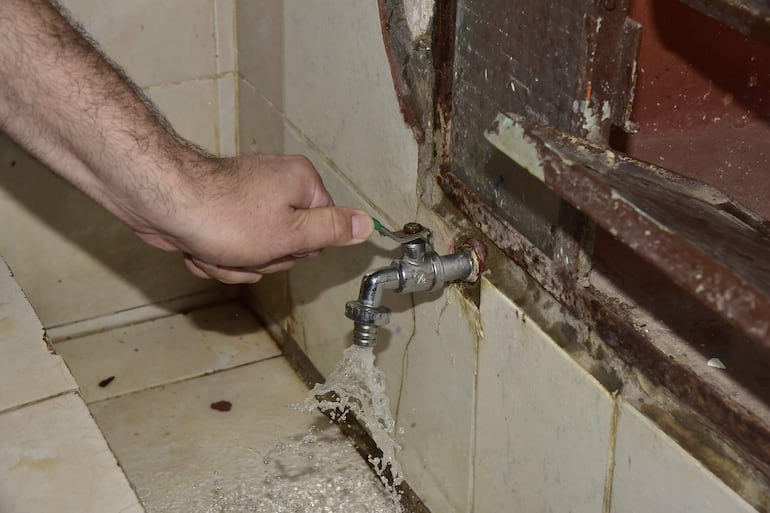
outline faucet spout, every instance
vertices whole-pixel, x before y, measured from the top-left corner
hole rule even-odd
[[[395,233],[385,230],[389,236],[402,244],[402,259],[395,260],[388,266],[367,273],[362,280],[358,300],[346,302],[345,315],[354,321],[353,343],[360,346],[371,346],[375,344],[378,327],[388,323],[390,319],[390,310],[381,304],[384,290],[392,290],[398,293],[410,293],[437,290],[449,282],[464,280],[473,282],[478,279],[480,272],[480,261],[473,249],[466,248],[456,253],[442,256],[434,252],[431,245],[430,231],[415,223],[410,223],[400,232]],[[414,238],[409,237],[409,232],[415,234]]]
[[[366,274],[362,280],[358,299],[347,303],[345,310],[346,316],[354,321],[353,343],[360,346],[372,346],[376,341],[378,327],[388,323],[390,319],[390,310],[381,305],[383,293],[386,289],[397,290],[400,280],[398,269],[394,264],[389,267],[381,268]]]

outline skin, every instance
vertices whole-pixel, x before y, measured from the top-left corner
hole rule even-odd
[[[54,171],[127,223],[144,242],[163,250],[183,252],[188,269],[198,277],[217,279],[226,283],[256,283],[264,274],[289,269],[297,260],[315,255],[325,247],[357,244],[367,239],[373,231],[372,219],[363,211],[335,206],[314,166],[303,156],[257,155],[217,159],[181,139],[157,113],[140,89],[133,85],[59,9],[46,0],[0,0],[0,129]]]

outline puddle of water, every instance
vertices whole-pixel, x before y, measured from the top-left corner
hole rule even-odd
[[[324,427],[314,427],[304,436],[279,442],[276,446],[262,461],[264,465],[257,473],[235,481],[219,480],[215,474],[212,484],[205,489],[193,490],[198,499],[193,511],[204,513],[322,513],[340,512],[351,513],[392,513],[396,511],[389,495],[381,486],[376,476],[367,468],[361,465],[360,458],[349,440],[341,436],[337,427],[331,423]]]
[[[226,481],[215,476],[208,485],[195,487],[190,494],[196,498],[194,512],[207,513],[402,513],[397,486],[403,482],[401,467],[395,457],[400,448],[394,438],[395,422],[390,412],[389,400],[385,394],[385,378],[381,370],[375,367],[373,349],[350,346],[325,383],[316,385],[309,393],[304,403],[291,406],[299,411],[326,411],[334,420],[343,420],[351,411],[366,429],[382,452],[382,458],[369,458],[378,475],[361,464],[360,457],[349,440],[342,435],[337,427],[324,419],[323,424],[314,426],[303,436],[278,442],[275,448],[262,459],[263,466],[252,468],[248,475]]]

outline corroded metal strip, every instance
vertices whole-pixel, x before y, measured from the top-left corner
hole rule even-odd
[[[590,144],[560,134],[551,128],[538,126],[522,118],[500,115],[487,137],[490,141],[594,221],[667,274],[671,280],[687,290],[751,337],[764,343],[770,343],[770,241],[765,234],[720,212],[703,195],[711,191],[706,187],[692,188],[698,195],[688,194],[686,185],[698,183],[691,180],[683,186],[672,181],[670,188],[665,179],[664,170],[658,170],[615,154],[608,150],[602,150],[602,160],[595,158],[599,150],[589,150]],[[616,168],[623,164],[622,175]],[[720,196],[714,190],[711,196]]]

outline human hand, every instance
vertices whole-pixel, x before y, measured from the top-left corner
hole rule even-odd
[[[373,231],[373,221],[365,212],[350,208],[336,207],[312,164],[306,157],[255,155],[225,159],[209,159],[186,170],[189,186],[166,192],[166,204],[172,205],[165,215],[131,212],[129,223],[140,238],[151,245],[167,250],[178,250],[184,252],[186,265],[193,274],[202,278],[214,278],[225,283],[255,283],[265,274],[289,269],[298,260],[314,256],[325,247],[357,244],[367,239]]]

